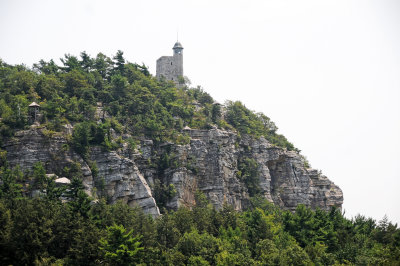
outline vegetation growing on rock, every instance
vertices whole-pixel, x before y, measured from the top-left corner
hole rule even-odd
[[[40,122],[49,130],[60,132],[67,123],[73,124],[76,128],[72,141],[76,150],[84,154],[88,145],[99,144],[109,149],[116,148],[110,134],[110,129],[130,134],[135,137],[145,136],[159,142],[164,141],[180,142],[184,137],[181,131],[186,125],[192,128],[207,129],[215,125],[224,128],[235,128],[238,132],[255,136],[265,136],[271,143],[290,149],[294,149],[293,145],[287,141],[285,137],[276,133],[277,127],[266,115],[254,113],[239,102],[228,102],[225,108],[213,100],[211,96],[200,88],[176,87],[174,83],[164,80],[158,80],[151,76],[146,66],[127,62],[124,58],[121,50],[111,59],[100,52],[94,59],[84,52],[78,57],[67,54],[61,60],[63,66],[58,66],[52,59],[48,62],[41,60],[31,69],[23,65],[10,65],[0,61],[0,135],[2,139],[10,137],[16,129],[22,129],[28,126],[28,105],[34,101],[40,103],[43,115]],[[100,117],[102,123],[95,125],[96,110],[100,105],[109,117]]]
[[[237,165],[237,169],[228,169],[241,181],[252,198],[246,209],[240,212],[225,204],[222,209],[216,210],[202,193],[196,193],[194,208],[164,209],[163,215],[154,219],[138,208],[132,208],[121,202],[108,206],[104,173],[115,171],[104,167],[110,160],[98,165],[93,156],[94,150],[107,152],[128,147],[122,152],[139,153],[149,169],[164,177],[181,167],[196,175],[205,169],[197,168],[200,164],[192,154],[183,161],[169,149],[171,143],[176,143],[175,148],[190,143],[190,138],[183,128],[202,129],[220,128],[234,130],[242,140],[249,136],[255,139],[263,137],[276,146],[298,153],[297,149],[283,136],[277,133],[277,127],[267,116],[253,112],[239,102],[228,102],[223,106],[215,102],[210,95],[200,88],[176,87],[174,83],[152,77],[146,66],[127,62],[119,50],[112,59],[100,53],[94,59],[84,52],[78,57],[65,54],[60,67],[52,60],[46,62],[42,60],[31,69],[23,65],[12,66],[0,61],[0,145],[13,140],[19,131],[30,127],[28,104],[34,101],[40,103],[41,109],[37,126],[41,131],[32,130],[32,135],[43,133],[38,139],[62,137],[60,152],[71,152],[68,163],[57,169],[56,174],[69,178],[70,184],[61,186],[55,184],[54,177],[45,174],[46,162],[35,162],[31,169],[12,168],[7,161],[6,151],[0,150],[0,264],[75,265],[103,264],[108,265],[136,264],[149,265],[251,265],[354,264],[395,264],[400,258],[400,230],[386,219],[379,222],[360,216],[351,220],[344,218],[340,210],[334,208],[327,212],[319,210],[313,211],[300,205],[294,213],[281,210],[258,197],[261,191],[259,179],[260,170],[269,171],[265,162],[272,162],[276,180],[278,172],[289,169],[294,176],[303,174],[298,157],[290,155],[289,168],[282,167],[284,154],[277,151],[273,162],[268,158],[260,158],[261,164],[245,151],[237,158],[232,157],[232,165]],[[153,181],[153,194],[160,208],[166,207],[168,201],[176,196],[178,188],[162,179]],[[94,185],[98,190],[96,201],[84,192],[82,164],[86,164]],[[237,142],[226,141],[226,147],[196,139],[199,148],[215,149],[214,154],[219,155],[222,149],[230,150]],[[150,141],[149,148],[165,145],[151,152],[136,149],[140,140]],[[137,167],[133,163],[113,153],[117,166]],[[326,179],[318,179],[326,186],[331,185]],[[173,150],[189,153],[184,148]],[[209,134],[203,134],[203,139],[209,139]],[[80,160],[73,161],[77,152]],[[58,159],[53,157],[51,163],[56,163]],[[224,133],[221,139],[232,133]],[[127,174],[133,176],[136,172],[132,171]],[[265,140],[260,142],[266,148]]]

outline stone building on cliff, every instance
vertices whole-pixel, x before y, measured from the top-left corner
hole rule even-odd
[[[175,82],[175,83],[179,83],[179,79],[183,77],[183,48],[180,42],[177,41],[174,46],[173,49],[173,56],[164,56],[160,57],[157,61],[156,70],[156,76],[159,80],[162,76],[163,77],[167,80],[171,80]]]

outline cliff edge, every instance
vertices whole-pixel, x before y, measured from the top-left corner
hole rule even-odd
[[[152,140],[143,139],[135,151],[125,146],[115,151],[107,151],[99,147],[91,147],[90,157],[85,159],[68,146],[67,134],[48,135],[46,129],[33,126],[28,130],[18,131],[13,138],[2,145],[7,152],[7,160],[11,166],[19,165],[23,171],[29,171],[37,161],[44,163],[47,174],[59,174],[73,162],[79,162],[83,176],[83,182],[86,192],[93,196],[105,196],[111,204],[119,199],[131,206],[140,206],[146,213],[156,216],[160,214],[159,206],[177,210],[180,206],[190,207],[195,205],[195,191],[202,191],[216,208],[221,208],[225,203],[231,205],[237,210],[242,210],[249,205],[250,196],[261,195],[271,202],[285,209],[294,210],[299,203],[309,207],[327,210],[334,206],[340,208],[343,202],[342,190],[318,171],[314,169],[307,168],[304,159],[298,153],[274,146],[262,137],[258,139],[248,136],[240,137],[233,131],[216,129],[204,130],[186,128],[183,132],[191,138],[186,146],[167,142],[154,144]],[[89,165],[97,165],[95,175]],[[167,193],[166,188],[172,188],[174,193]]]

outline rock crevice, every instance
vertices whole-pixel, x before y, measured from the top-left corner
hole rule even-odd
[[[343,201],[342,190],[317,170],[306,168],[303,157],[295,152],[275,147],[262,137],[257,139],[246,136],[238,137],[236,133],[215,128],[208,130],[197,130],[186,128],[183,132],[190,137],[190,143],[185,145],[169,143],[155,145],[152,140],[142,140],[139,146],[139,152],[128,152],[126,147],[115,151],[106,151],[99,147],[91,147],[89,160],[97,166],[97,173],[93,174],[87,162],[71,148],[68,149],[68,142],[64,135],[52,136],[44,135],[44,129],[32,127],[31,129],[17,132],[14,138],[4,143],[3,147],[7,152],[7,158],[11,166],[19,165],[24,170],[30,170],[36,161],[44,163],[48,173],[56,173],[72,162],[79,162],[82,168],[83,182],[87,193],[91,194],[96,186],[97,193],[107,197],[110,203],[120,200],[131,206],[139,206],[147,213],[156,216],[160,214],[155,197],[154,185],[156,180],[167,186],[173,185],[176,193],[165,202],[166,207],[174,209],[184,206],[189,207],[195,205],[195,191],[202,191],[216,208],[221,208],[225,203],[231,205],[237,210],[242,210],[249,205],[249,191],[243,181],[237,176],[239,159],[243,157],[250,158],[257,163],[260,194],[269,201],[285,209],[294,210],[298,204],[303,204],[312,208],[329,209],[334,206],[340,208]],[[162,170],[160,166],[160,159],[162,154],[167,155],[168,163]]]

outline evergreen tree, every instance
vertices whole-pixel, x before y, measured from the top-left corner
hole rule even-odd
[[[92,70],[94,63],[94,61],[84,50],[80,55],[81,58],[80,65],[85,72],[90,72]]]
[[[3,198],[8,200],[12,200],[17,199],[22,197],[22,185],[17,181],[22,180],[23,173],[18,168],[10,169],[7,163],[4,163],[6,164],[2,167],[0,169],[1,182],[0,187],[0,198]]]
[[[138,236],[132,237],[133,231],[126,232],[126,229],[121,225],[114,225],[107,228],[107,236],[100,239],[99,241],[100,245],[99,247],[103,254],[104,261],[111,265],[132,265],[136,263],[140,262],[140,252],[144,248],[140,247],[141,243]]]
[[[113,57],[115,66],[115,71],[121,75],[125,74],[124,73],[125,67],[124,69],[125,61],[125,60],[123,56],[123,52],[120,50],[118,50],[116,55]]]

